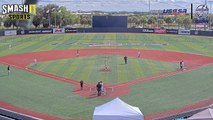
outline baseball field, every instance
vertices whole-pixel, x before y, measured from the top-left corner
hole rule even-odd
[[[0,107],[12,110],[44,119],[91,119],[95,107],[105,103],[119,96],[124,101],[133,106],[138,106],[145,116],[145,120],[179,113],[207,106],[213,103],[213,39],[209,37],[173,35],[145,34],[103,33],[79,33],[77,34],[58,34],[15,36],[0,37]],[[103,81],[105,89],[105,93],[101,97],[97,97],[95,86],[99,81]],[[79,89],[79,80],[83,80],[85,84],[83,90]],[[179,62],[184,60],[184,70],[179,70]],[[7,65],[11,65],[11,71],[8,76]],[[128,56],[128,63],[124,64],[124,56]]]

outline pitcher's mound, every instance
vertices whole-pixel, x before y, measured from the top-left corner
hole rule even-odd
[[[98,71],[103,72],[111,72],[113,70],[110,68],[102,68]]]

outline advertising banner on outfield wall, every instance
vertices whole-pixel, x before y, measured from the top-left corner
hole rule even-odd
[[[178,34],[178,29],[166,29],[166,33],[169,34]]]
[[[142,33],[154,33],[154,29],[147,28],[143,28],[142,31]]]
[[[75,28],[65,28],[65,33],[76,33],[77,31],[77,29]]]
[[[164,29],[156,28],[155,30],[154,28],[154,33],[161,34],[166,34],[166,29]]]
[[[18,35],[31,34],[49,34],[53,33],[53,30],[51,29],[32,29],[30,30],[18,30],[17,33]]]
[[[7,36],[13,35],[17,35],[17,31],[15,30],[6,30],[5,32],[4,30],[4,35]]]
[[[53,28],[53,34],[58,34],[65,33],[65,29],[63,28]]]
[[[179,30],[178,34],[183,35],[190,35],[190,30]]]
[[[195,30],[190,30],[190,34],[193,35],[206,36],[213,36],[213,31],[209,31]]]
[[[4,31],[0,31],[0,36],[4,36]]]
[[[24,35],[25,34],[25,30],[17,30],[17,35]]]

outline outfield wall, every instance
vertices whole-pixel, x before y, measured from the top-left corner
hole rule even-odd
[[[0,31],[0,36],[4,36],[4,31]]]
[[[109,32],[111,33],[115,32],[124,33],[144,33],[161,34],[172,34],[189,35],[207,36],[213,36],[213,31],[209,31],[193,30],[189,30],[179,29],[181,30],[175,29],[161,29],[143,28],[52,28],[54,29],[49,28],[47,29],[39,29],[21,30],[4,30],[0,31],[0,36],[18,35],[36,34],[56,34],[73,33],[105,33]]]
[[[192,35],[206,36],[213,36],[213,31],[207,31],[195,30],[191,30],[190,33]]]

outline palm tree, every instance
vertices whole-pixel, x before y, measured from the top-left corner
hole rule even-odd
[[[129,27],[132,27],[133,21],[133,17],[128,17],[128,21]]]
[[[163,19],[159,19],[158,22],[158,27],[162,27],[163,23],[164,25],[164,20]]]
[[[153,28],[157,20],[157,18],[153,16],[149,18],[147,23],[151,25],[152,25]]]
[[[180,29],[180,28],[183,24],[183,17],[177,17],[175,22],[178,24],[178,29]]]
[[[131,20],[133,24],[132,28],[133,26],[134,28],[137,22],[137,18],[138,17],[134,16],[130,19],[133,19]]]
[[[147,18],[145,16],[141,16],[143,17],[140,17],[140,24],[142,24],[143,29],[144,27],[144,26],[147,22]]]
[[[173,23],[173,19],[171,17],[167,17],[166,19],[165,17],[165,21],[168,25],[168,29],[169,28],[169,24]]]
[[[190,29],[191,27],[192,21],[190,17],[191,16],[186,16],[186,18],[185,16],[183,20],[183,24],[185,28],[186,29]]]
[[[8,18],[4,20],[4,27],[8,28],[11,27],[12,23],[12,22],[13,21]]]

